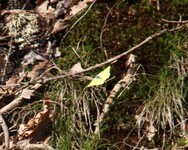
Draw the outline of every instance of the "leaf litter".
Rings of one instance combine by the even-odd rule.
[[[7,74],[4,75],[5,81],[1,83],[0,93],[1,107],[1,113],[4,114],[10,113],[10,110],[16,109],[22,102],[26,102],[32,100],[37,90],[44,85],[41,83],[37,83],[38,79],[43,78],[48,78],[53,75],[49,72],[53,66],[57,68],[54,63],[53,59],[61,56],[58,45],[50,44],[48,43],[55,43],[56,39],[54,35],[67,28],[67,20],[68,20],[82,11],[86,8],[88,3],[94,1],[83,1],[78,3],[60,0],[37,0],[35,6],[32,6],[34,10],[22,9],[18,9],[14,8],[1,10],[0,16],[4,18],[2,21],[4,25],[3,31],[1,34],[0,42],[3,42],[4,47],[9,47],[7,56],[7,62],[11,64],[16,64],[8,76]],[[43,99],[43,108],[26,123],[18,124],[17,134],[11,134],[9,140],[5,139],[5,143],[10,143],[5,145],[3,141],[0,149],[14,149],[19,148],[24,149],[36,147],[52,149],[44,139],[47,139],[49,136],[45,130],[52,120],[52,113],[49,108],[51,103]],[[78,62],[70,71],[74,72],[83,70],[81,66]],[[27,8],[27,2],[25,2],[22,8]],[[43,141],[44,145],[36,144],[40,141]],[[16,55],[18,56],[17,60],[13,59]],[[7,99],[7,95],[9,95],[9,100]],[[11,128],[8,132],[12,132]]]

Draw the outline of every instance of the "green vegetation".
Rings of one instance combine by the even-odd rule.
[[[139,48],[134,53],[137,57],[137,61],[141,66],[138,71],[136,82],[132,85],[130,89],[123,90],[116,99],[105,119],[101,128],[101,135],[99,136],[93,133],[94,128],[93,124],[97,116],[98,110],[102,110],[102,105],[108,93],[125,72],[124,65],[126,58],[122,58],[112,65],[113,69],[112,73],[116,78],[108,82],[106,91],[103,87],[83,89],[90,82],[82,81],[75,81],[67,79],[53,83],[51,87],[48,91],[52,98],[61,105],[53,109],[56,113],[54,123],[52,127],[54,134],[54,140],[58,149],[67,149],[65,150],[80,149],[88,150],[97,149],[132,149],[139,140],[138,134],[139,128],[141,132],[140,135],[144,137],[137,146],[139,147],[144,146],[154,148],[159,146],[164,149],[172,149],[171,143],[173,142],[180,146],[178,138],[182,135],[186,135],[187,91],[186,87],[187,83],[187,64],[188,60],[187,49],[187,38],[188,34],[187,27],[180,30],[166,34]],[[120,0],[115,3],[96,3],[84,18],[78,22],[67,36],[62,40],[61,47],[62,56],[56,63],[65,70],[68,70],[79,61],[84,68],[94,65],[123,52],[140,42],[157,31],[166,28],[172,28],[177,25],[160,21],[164,18],[167,19],[179,20],[178,12],[182,16],[182,20],[186,19],[187,15],[186,11],[187,7],[187,1],[172,0],[171,2],[164,1],[160,2],[160,11],[156,12],[156,6],[151,4],[146,0],[130,3]],[[152,142],[148,141],[146,129],[147,125],[154,126],[157,131],[155,134]],[[99,69],[87,74],[93,77],[102,69]],[[80,16],[71,20],[70,27],[80,17]],[[162,138],[165,134],[164,140],[158,140],[156,137]],[[173,140],[166,140],[172,135]],[[187,141],[183,137],[181,141]]]
[[[57,149],[63,149],[67,150],[78,149],[95,149],[98,137],[94,135],[92,130],[94,121],[96,116],[97,110],[100,104],[104,98],[103,94],[104,92],[100,90],[84,90],[82,85],[75,81],[76,82],[69,80],[65,79],[64,81],[53,83],[52,89],[49,89],[48,94],[52,95],[52,99],[53,99],[60,104],[53,108],[55,115],[53,128],[54,136],[54,141],[56,141]]]

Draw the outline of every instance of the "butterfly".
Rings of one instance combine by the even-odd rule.
[[[104,83],[110,76],[110,72],[111,66],[109,66],[97,75],[95,77],[86,87],[92,87],[90,86],[100,85],[104,84]]]

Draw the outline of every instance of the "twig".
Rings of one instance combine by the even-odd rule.
[[[24,98],[21,97],[19,97],[15,99],[11,102],[2,108],[0,110],[1,115],[2,114],[7,112],[11,110],[20,104],[22,99]]]
[[[11,54],[12,50],[12,38],[10,42],[8,45],[9,45],[8,54],[6,54],[5,59],[5,63],[3,71],[3,76],[1,80],[3,82],[4,82],[5,76],[6,74],[9,61],[9,58]]]
[[[160,11],[160,5],[159,0],[157,0],[156,3],[157,11]]]
[[[106,61],[99,64],[97,64],[81,71],[76,72],[72,73],[67,73],[67,74],[54,77],[53,77],[46,79],[37,79],[39,80],[35,82],[42,82],[46,83],[44,82],[50,82],[48,81],[64,78],[70,76],[74,76],[74,75],[90,71],[91,70],[98,68],[111,63],[117,60],[122,57],[127,55],[131,53],[138,48],[152,40],[152,39],[161,35],[167,32],[171,32],[181,28],[183,27],[181,25],[180,27],[168,30],[166,29],[160,31],[148,37],[143,41],[135,46],[131,48],[125,52],[118,55],[114,57],[107,60]]]
[[[25,149],[30,150],[38,149],[45,150],[56,150],[54,148],[47,144],[29,144],[27,145],[26,145]]]
[[[136,67],[135,62],[135,56],[131,54],[129,57],[129,58],[127,62],[128,65],[127,66],[128,68],[127,75],[125,75],[125,77],[119,81],[118,82],[114,87],[107,98],[105,102],[103,107],[102,112],[95,122],[94,127],[95,125],[95,132],[93,133],[98,134],[99,134],[99,128],[101,123],[103,122],[105,114],[109,111],[109,108],[110,106],[113,102],[117,94],[121,89],[122,88],[127,88],[125,89],[129,88],[129,85],[135,80],[133,72],[135,65]]]
[[[36,144],[33,144],[29,143],[29,140],[20,140],[22,141],[18,141],[16,145],[16,149],[32,150],[56,150],[54,148],[47,144],[38,144],[40,143]],[[13,149],[15,148],[15,145],[12,146],[14,147],[10,147]]]
[[[103,37],[103,33],[105,32],[105,28],[108,20],[108,18],[110,14],[114,8],[116,6],[120,3],[124,1],[118,2],[118,1],[111,7],[113,8],[110,8],[105,18],[104,23],[102,27],[102,29],[100,35],[100,47],[102,50],[103,46],[103,39],[102,41]],[[107,58],[107,54],[105,49],[105,55]]]
[[[81,58],[77,52],[78,48],[76,50],[75,48],[71,46],[72,49],[76,56],[83,62],[84,62],[82,58]],[[77,45],[77,47],[78,47],[78,46]]]
[[[0,114],[0,123],[2,127],[4,133],[5,145],[6,149],[8,150],[9,148],[9,133],[8,128],[4,119],[1,113]]]
[[[6,40],[4,39],[11,37],[9,36],[0,36],[0,40]]]
[[[180,24],[184,24],[188,23],[188,20],[182,21],[176,21],[163,19],[161,20],[168,23]]]
[[[21,9],[22,10],[24,10],[27,6],[29,4],[30,0],[27,0]]]
[[[134,150],[138,148],[138,146],[143,139],[146,133],[146,131],[141,138],[139,140],[133,149]]]
[[[0,88],[13,87],[20,86],[20,84],[9,84],[5,85],[0,85]]]
[[[75,22],[65,34],[62,39],[62,40],[65,39],[65,38],[74,27],[83,17],[84,19],[84,17],[89,11],[93,5],[96,1],[97,0],[94,0],[85,13]]]

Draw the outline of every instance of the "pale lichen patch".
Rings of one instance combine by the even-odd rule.
[[[29,44],[29,42],[32,38],[36,37],[40,30],[40,27],[38,21],[38,16],[35,14],[29,12],[25,12],[25,11],[23,12],[9,15],[8,19],[7,17],[7,22],[5,28],[7,31],[8,29],[8,35],[12,37],[16,43],[20,43],[21,40],[21,43],[20,48],[22,48],[27,44]]]

